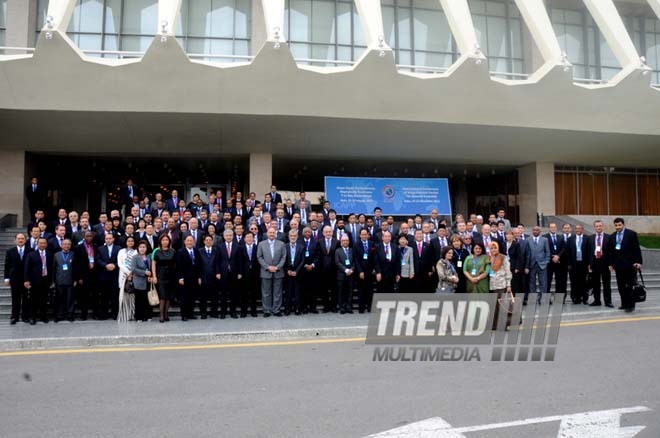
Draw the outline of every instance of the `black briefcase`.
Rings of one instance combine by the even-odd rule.
[[[647,293],[641,269],[639,269],[636,278],[635,284],[633,287],[633,295],[635,302],[642,302],[646,301],[646,297]]]

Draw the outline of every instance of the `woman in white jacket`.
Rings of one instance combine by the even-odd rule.
[[[119,280],[119,303],[118,322],[124,322],[129,321],[134,318],[135,308],[135,298],[133,293],[127,293],[125,290],[126,281],[132,279],[130,270],[132,263],[132,259],[137,255],[135,238],[130,236],[126,238],[125,244],[125,248],[121,249],[118,254]]]

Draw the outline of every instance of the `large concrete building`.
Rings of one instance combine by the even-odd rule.
[[[538,215],[642,215],[650,225],[660,220],[660,161],[660,0],[0,0],[0,213],[16,214],[19,222],[26,222],[25,185],[33,174],[49,185],[49,204],[89,210],[93,214],[117,204],[117,187],[130,176],[148,193],[179,188],[186,192],[213,187],[264,193],[273,181],[282,190],[323,191],[323,175],[370,176],[449,177],[454,211],[488,211],[504,205],[510,216],[530,224]]]

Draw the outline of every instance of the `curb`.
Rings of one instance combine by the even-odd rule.
[[[348,337],[366,337],[367,326],[354,326],[352,327],[295,329],[259,331],[223,332],[179,334],[120,335],[116,336],[75,337],[14,339],[0,341],[0,352],[6,352],[49,349],[56,348],[79,348],[112,347],[120,346],[125,347],[150,345],[199,344],[230,344],[279,341],[321,339]]]

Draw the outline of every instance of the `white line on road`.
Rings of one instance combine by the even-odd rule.
[[[453,428],[450,424],[440,417],[434,417],[376,434],[370,435],[366,438],[465,438],[464,433],[485,431],[544,423],[555,422],[561,422],[556,438],[632,438],[646,426],[636,426],[621,428],[620,423],[620,415],[651,411],[648,407],[640,406],[626,408],[587,412],[574,414],[532,418],[523,420],[464,427]]]

